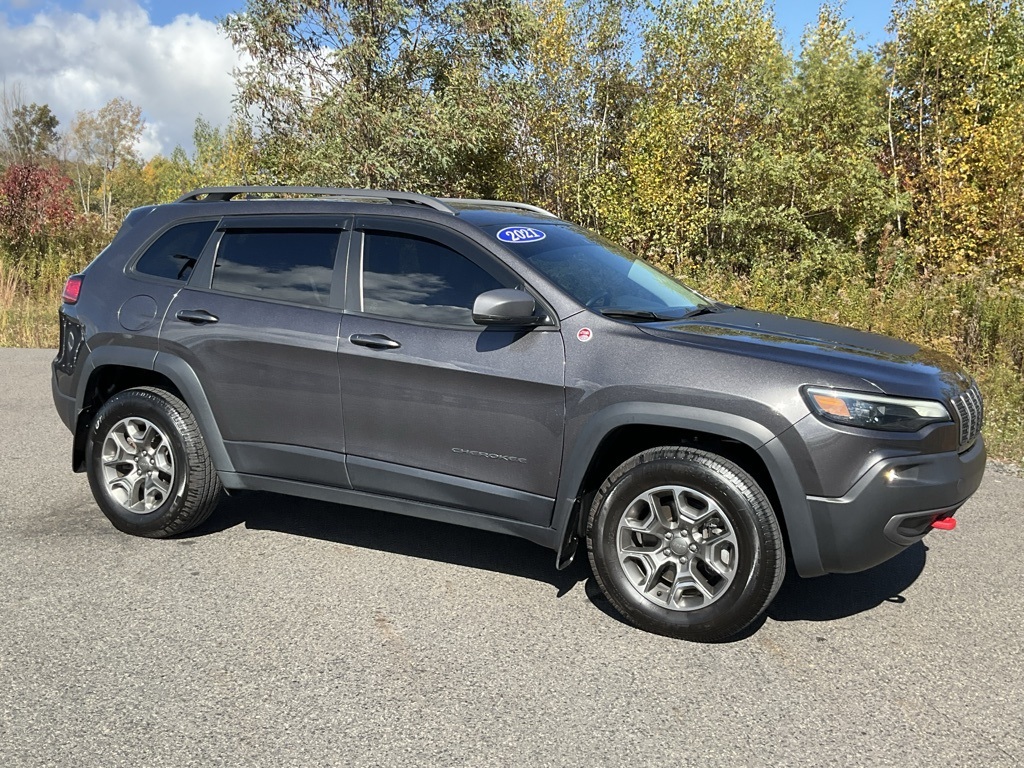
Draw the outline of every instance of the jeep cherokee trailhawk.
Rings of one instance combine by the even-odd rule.
[[[108,248],[67,283],[60,312],[61,346],[53,365],[53,400],[73,439],[73,469],[86,472],[98,505],[118,529],[140,536],[169,537],[197,526],[211,514],[223,489],[270,491],[450,522],[520,536],[557,551],[556,566],[567,566],[584,539],[594,574],[611,603],[631,622],[653,632],[707,642],[736,635],[765,611],[783,580],[787,558],[801,576],[864,570],[901,552],[934,528],[953,528],[953,514],[979,486],[985,466],[981,396],[972,379],[944,356],[877,334],[715,303],[599,236],[533,206],[509,202],[445,199],[388,191],[312,188],[203,188],[172,203],[133,210]]]

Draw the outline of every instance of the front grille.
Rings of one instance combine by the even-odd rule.
[[[972,383],[971,387],[951,401],[956,411],[959,428],[959,446],[963,448],[974,442],[982,427],[984,412],[983,400],[979,389],[976,383]]]

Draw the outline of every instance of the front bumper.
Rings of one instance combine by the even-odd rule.
[[[820,556],[825,572],[838,573],[858,572],[884,562],[923,538],[931,530],[930,523],[937,518],[951,515],[979,488],[984,472],[987,454],[981,435],[968,451],[902,457],[883,460],[873,465],[844,496],[837,498],[808,496]]]

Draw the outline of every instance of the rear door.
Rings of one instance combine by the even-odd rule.
[[[432,224],[382,217],[357,217],[350,260],[348,309],[339,347],[348,468],[354,489],[406,497],[548,526],[559,474],[564,418],[564,346],[556,325],[530,329],[487,328],[473,324],[470,310],[476,296],[489,289],[521,286],[521,281],[490,254],[456,233]]]
[[[228,452],[238,472],[349,487],[344,465],[345,437],[341,412],[337,354],[344,290],[344,270],[334,266],[343,263],[349,239],[349,218],[320,216],[230,217],[223,220],[187,287],[174,299],[162,327],[160,351],[186,361],[199,379],[209,401]]]

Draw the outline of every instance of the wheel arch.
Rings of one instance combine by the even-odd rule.
[[[556,561],[560,568],[570,563],[586,522],[586,506],[589,499],[612,470],[624,461],[646,449],[662,445],[690,445],[714,452],[737,463],[753,476],[769,498],[780,524],[787,547],[800,574],[806,576],[823,573],[809,506],[791,459],[773,433],[763,425],[738,415],[688,406],[654,403],[621,403],[596,413],[583,428],[564,466],[553,519],[553,525],[559,546]]]
[[[84,471],[86,443],[93,416],[100,405],[118,392],[141,386],[150,386],[166,390],[183,400],[193,413],[215,467],[219,471],[233,471],[234,467],[224,447],[222,436],[199,380],[192,368],[180,359],[165,355],[154,354],[152,350],[116,348],[101,348],[89,356],[76,397],[77,422],[74,435],[72,463],[75,472]]]

